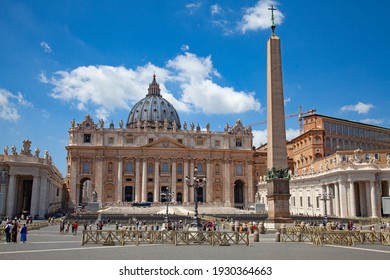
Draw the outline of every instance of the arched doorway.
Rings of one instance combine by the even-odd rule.
[[[31,210],[32,190],[33,182],[33,178],[29,176],[23,177],[25,176],[20,176],[22,177],[18,178],[16,196],[16,213],[19,214],[29,215]]]
[[[92,201],[92,194],[93,190],[92,185],[92,180],[88,178],[84,178],[80,180],[80,183],[77,190],[76,197],[77,195],[76,199],[77,205],[82,206],[89,204],[87,203]]]
[[[183,197],[181,192],[178,192],[177,195],[176,200],[178,203],[182,203],[183,201]]]
[[[243,209],[244,205],[244,182],[240,180],[236,180],[234,184],[234,207],[238,208]]]

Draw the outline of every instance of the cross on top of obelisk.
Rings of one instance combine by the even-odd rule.
[[[277,10],[272,4],[270,8],[267,9],[270,10],[271,10],[271,18],[272,22],[271,26],[272,30],[272,35],[275,35],[275,29],[276,27],[274,17],[274,11]]]

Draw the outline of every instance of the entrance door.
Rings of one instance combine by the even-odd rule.
[[[242,209],[244,206],[244,185],[243,181],[239,180],[238,179],[235,183],[234,188],[234,207]]]
[[[133,186],[125,186],[125,190],[124,201],[127,202],[132,202],[134,197],[133,190]]]

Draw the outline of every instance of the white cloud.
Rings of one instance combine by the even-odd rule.
[[[71,103],[73,107],[82,110],[90,110],[94,108],[96,116],[105,119],[117,108],[130,110],[133,104],[146,96],[148,86],[152,79],[152,74],[156,73],[163,97],[173,104],[177,111],[188,112],[192,109],[205,113],[214,114],[240,113],[252,110],[260,110],[260,102],[254,99],[254,92],[237,91],[230,87],[222,87],[213,81],[213,77],[221,77],[220,73],[213,67],[211,56],[205,57],[200,57],[187,52],[183,55],[179,55],[173,59],[168,61],[164,69],[149,63],[131,70],[121,66],[117,67],[103,65],[95,66],[82,66],[70,71],[59,71],[49,78],[42,72],[39,81],[52,85],[53,89],[51,93],[51,97]]]
[[[51,47],[50,46],[47,42],[43,41],[40,43],[40,45],[46,53],[51,53],[52,51]]]
[[[210,11],[212,16],[216,15],[221,14],[223,10],[222,9],[220,5],[219,4],[215,4],[210,6]]]
[[[347,105],[340,108],[341,111],[343,112],[352,111],[356,112],[360,114],[364,114],[368,113],[370,109],[374,108],[374,105],[370,104],[366,104],[361,102],[359,102],[355,105]]]
[[[190,48],[189,45],[183,44],[181,47],[181,51],[186,52],[187,50],[188,52]]]
[[[192,14],[201,7],[202,3],[200,2],[195,2],[197,3],[192,3],[188,4],[185,6],[189,12],[191,14]]]
[[[258,147],[262,145],[267,143],[267,129],[263,130],[254,130],[252,131],[253,137],[253,145],[256,147]]]
[[[290,141],[300,135],[300,131],[301,130],[297,129],[288,128],[286,131],[286,138],[289,142]]]
[[[360,122],[373,125],[380,125],[384,123],[384,120],[380,119],[376,119],[369,118],[365,119],[364,119],[360,121]]]
[[[271,27],[271,11],[267,9],[269,9],[272,5],[276,6],[278,4],[277,1],[269,0],[259,0],[255,6],[249,8],[245,8],[244,11],[245,12],[241,22],[239,23],[238,28],[242,33],[246,33],[247,31],[251,31],[267,29]],[[283,21],[284,15],[278,10],[274,10],[275,24],[280,25]]]
[[[0,119],[2,119],[12,121],[17,121],[20,117],[20,113],[19,115],[18,108],[19,106],[32,107],[31,103],[24,99],[23,95],[21,93],[13,94],[10,92],[4,89],[0,89]]]

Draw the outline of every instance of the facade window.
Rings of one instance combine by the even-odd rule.
[[[317,194],[316,199],[316,208],[319,208],[320,202],[320,198]]]
[[[134,166],[133,162],[127,162],[125,168],[125,173],[134,173]]]
[[[237,138],[236,141],[236,147],[241,147],[242,145],[242,140],[239,138]]]
[[[84,134],[83,141],[85,143],[91,143],[91,134]]]
[[[110,162],[108,164],[108,174],[112,174],[113,170],[113,164],[114,163]]]
[[[114,137],[109,137],[108,140],[108,144],[114,144]]]
[[[82,164],[82,173],[85,174],[89,174],[90,172],[90,165],[89,161],[84,161]]]
[[[126,139],[126,143],[129,144],[133,144],[134,142],[134,138],[132,137],[127,137]]]
[[[196,145],[199,146],[204,146],[204,140],[200,139],[199,139],[197,140],[196,141]]]
[[[312,207],[311,203],[311,199],[309,195],[307,198],[308,207]]]
[[[215,140],[215,147],[220,147],[220,140]]]
[[[243,168],[242,164],[236,164],[235,166],[235,170],[236,176],[243,176]]]
[[[56,196],[58,197],[60,193],[60,189],[58,187],[56,190]]]
[[[178,163],[177,168],[177,172],[178,174],[182,174],[183,172],[183,167],[182,163]]]
[[[300,207],[303,207],[303,198],[304,197],[300,196]]]
[[[167,162],[163,162],[162,165],[162,170],[161,168],[162,173],[168,173],[169,171],[169,166]]]
[[[153,174],[153,163],[148,163],[148,174]]]
[[[183,139],[178,139],[178,141],[181,145],[183,143]]]
[[[204,174],[203,165],[202,163],[198,163],[197,166],[198,173],[202,174],[203,172]]]
[[[216,175],[220,175],[220,166],[221,165],[217,164],[215,166],[215,173]]]
[[[149,138],[148,141],[150,143],[151,143],[155,140],[153,138]]]

